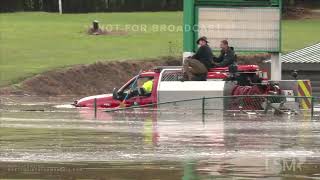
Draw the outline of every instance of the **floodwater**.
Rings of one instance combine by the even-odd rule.
[[[308,116],[278,116],[250,114],[226,114],[222,112],[209,112],[204,116],[197,112],[177,111],[132,110],[123,112],[105,112],[99,111],[95,119],[93,109],[76,109],[64,104],[72,102],[72,98],[63,97],[59,98],[13,97],[2,97],[0,111],[0,179],[80,179],[149,180],[153,179],[176,180],[247,179],[320,179],[320,123],[319,116],[312,118]]]

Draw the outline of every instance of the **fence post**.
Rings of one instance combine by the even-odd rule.
[[[59,13],[62,14],[63,13],[62,6],[62,0],[58,0],[59,8]]]
[[[95,97],[94,102],[94,117],[96,120],[97,116],[97,100]]]
[[[202,100],[202,115],[206,114],[205,113],[205,97],[203,97]]]
[[[205,121],[205,97],[203,97],[202,100],[202,120],[204,124]]]
[[[269,107],[269,97],[267,95],[266,100],[266,106],[264,112],[266,115],[268,113]]]
[[[311,100],[311,117],[315,116],[314,115],[314,105],[315,101],[314,103],[314,98],[312,95]]]

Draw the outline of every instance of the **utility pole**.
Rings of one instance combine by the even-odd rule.
[[[193,0],[184,0],[184,16],[183,14],[184,20],[184,25],[183,30],[184,28],[183,39],[183,61],[188,57],[192,56],[194,51],[195,41],[195,33],[193,30],[195,23],[195,1]]]
[[[59,13],[62,14],[63,13],[62,8],[62,0],[58,0],[59,2]]]
[[[281,53],[271,53],[271,80],[277,81],[282,80],[282,68]]]

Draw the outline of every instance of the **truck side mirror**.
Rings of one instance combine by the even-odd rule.
[[[120,90],[118,88],[114,88],[113,91],[113,99],[118,100],[119,98],[118,91]]]

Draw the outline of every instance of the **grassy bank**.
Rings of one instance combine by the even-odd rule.
[[[308,20],[286,20],[283,22],[282,41],[282,48],[284,52],[285,53],[289,52],[320,42],[320,19],[312,19]]]
[[[18,13],[0,14],[1,21],[0,28],[1,37],[0,50],[1,61],[0,64],[0,86],[16,83],[27,77],[55,68],[69,66],[75,64],[86,64],[101,60],[139,59],[169,55],[181,54],[182,45],[182,33],[177,29],[173,32],[163,31],[152,31],[153,28],[159,28],[161,24],[174,25],[181,25],[182,21],[182,12],[160,12],[158,13],[112,13],[72,14],[62,15],[46,13]],[[316,32],[320,32],[320,20],[300,20],[298,21],[284,21],[283,36],[283,50],[287,52],[294,50],[319,41],[320,39]],[[112,24],[114,29],[116,29],[115,25],[120,25],[121,35],[95,36],[87,36],[86,31],[88,26],[95,18],[99,20],[103,26]],[[137,24],[147,24],[147,31],[144,31],[144,27],[124,26],[127,24],[132,25]],[[153,24],[160,25],[154,27]]]

